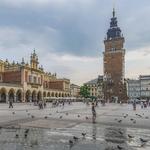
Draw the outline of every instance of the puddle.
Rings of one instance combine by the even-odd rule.
[[[146,142],[141,148],[142,141],[141,143],[140,138],[146,139],[150,140],[150,130],[141,129],[125,128],[116,127],[110,126],[102,126],[95,124],[83,123],[75,126],[71,128],[49,129],[33,128],[29,128],[29,130],[23,128],[19,129],[10,129],[4,128],[0,129],[0,150],[55,150],[120,150],[118,149],[127,150],[146,150],[150,149],[150,141]],[[86,133],[85,137],[82,135]],[[72,138],[75,136],[77,139]],[[131,136],[131,138],[128,137]]]

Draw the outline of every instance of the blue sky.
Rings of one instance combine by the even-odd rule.
[[[34,48],[39,56],[40,64],[44,67],[46,71],[57,72],[58,77],[63,77],[70,78],[73,83],[80,84],[94,78],[99,74],[103,74],[103,60],[102,53],[104,50],[104,46],[103,41],[106,35],[107,30],[109,27],[110,18],[112,17],[113,0],[0,0],[0,59],[5,60],[7,57],[12,63],[13,59],[20,62],[23,56],[27,62],[29,61],[29,57]],[[121,28],[125,38],[126,60],[126,77],[136,78],[141,74],[150,74],[150,66],[149,62],[150,58],[150,23],[149,19],[150,9],[150,0],[116,0],[116,12],[119,27]]]

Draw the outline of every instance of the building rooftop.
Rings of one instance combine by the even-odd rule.
[[[98,80],[103,80],[103,76],[99,75],[98,78],[96,78],[85,83],[86,84],[97,84]]]
[[[140,81],[142,78],[143,80],[150,79],[150,75],[140,75],[139,77]]]

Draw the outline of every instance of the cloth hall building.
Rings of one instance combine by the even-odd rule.
[[[30,64],[24,62],[23,58],[21,63],[17,63],[13,62],[14,63],[9,63],[8,60],[4,61],[0,60],[0,102],[9,102],[7,101],[12,100],[15,102],[33,102],[37,101],[42,100],[45,98],[58,97],[69,97],[70,95],[70,80],[68,79],[58,79],[56,73],[54,74],[48,73],[44,71],[43,67],[39,67],[38,57],[34,49],[34,51],[31,55],[30,60]]]

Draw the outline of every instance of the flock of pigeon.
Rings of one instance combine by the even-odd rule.
[[[71,147],[75,146],[73,145],[78,142],[79,138],[80,137],[73,136],[73,138],[68,141],[69,146]],[[141,138],[139,138],[139,139],[141,143],[141,147],[145,146],[146,144],[149,140]],[[134,114],[138,117],[141,118],[149,119],[149,117],[148,116],[144,117],[144,112],[142,115],[138,114]],[[27,111],[29,110],[26,110],[27,116],[31,117],[32,119],[36,117]],[[24,138],[27,138],[29,131],[29,129],[26,129],[24,133]],[[129,140],[133,140],[135,137],[129,134],[127,136]],[[119,119],[115,118],[115,121],[119,122],[117,123],[122,123],[123,119]],[[130,118],[130,122],[131,121],[134,123],[132,124],[136,124],[136,120],[132,118]],[[124,148],[119,145],[117,145],[118,150],[123,150]],[[128,117],[130,116],[127,114],[122,114],[124,119]],[[86,137],[86,133],[81,133],[83,139]],[[67,116],[70,114],[67,112],[64,114]],[[61,119],[64,117],[62,115],[58,117]],[[19,138],[19,136],[20,135],[16,134],[16,138]],[[44,119],[48,119],[48,116],[45,116]],[[86,116],[85,119],[87,120],[90,118]],[[16,114],[13,110],[12,114],[14,115]],[[79,118],[81,117],[78,113],[77,117]],[[120,134],[123,134],[123,132],[119,131]],[[57,110],[56,113],[59,113]],[[48,115],[52,115],[51,113]]]
[[[144,112],[142,115],[138,114],[134,114],[138,117],[141,118],[149,119],[149,117],[148,116],[144,117]],[[118,120],[117,118],[113,119],[119,123],[122,123],[123,120],[121,119]],[[136,124],[136,120],[132,118],[130,118],[130,122],[131,120],[133,124]],[[128,114],[124,114],[123,112],[122,116],[123,114],[123,118],[127,118],[129,115]]]

